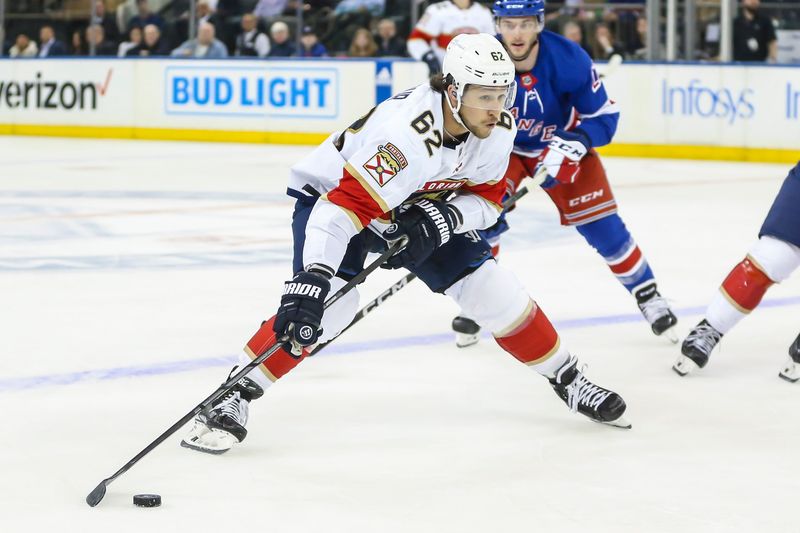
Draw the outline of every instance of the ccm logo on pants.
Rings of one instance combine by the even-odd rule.
[[[569,200],[569,206],[572,207],[585,203],[587,203],[595,199],[603,196],[605,190],[601,189]]]

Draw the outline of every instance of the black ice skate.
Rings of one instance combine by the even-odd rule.
[[[242,442],[247,435],[247,431],[244,427],[247,421],[249,409],[249,402],[258,399],[263,395],[264,391],[256,382],[243,376],[229,392],[209,408],[198,414],[194,421],[194,425],[187,435],[181,442],[181,446],[210,454],[222,454],[229,450],[234,444]],[[235,367],[231,374],[239,369]]]
[[[551,385],[558,396],[567,404],[571,411],[580,413],[597,422],[627,429],[631,429],[631,424],[622,416],[627,408],[623,399],[616,393],[596,385],[589,381],[577,367],[577,358],[570,356],[569,360],[557,371],[555,377],[549,379]]]
[[[478,343],[480,336],[480,327],[477,323],[470,319],[462,316],[456,316],[452,322],[452,328],[456,335],[456,345],[460,348],[471,346]]]
[[[678,342],[678,338],[673,327],[677,324],[677,318],[671,310],[668,301],[660,295],[654,282],[634,292],[640,310],[645,318],[651,326],[653,333],[658,336],[662,336],[674,344]]]
[[[702,368],[707,364],[710,354],[723,335],[713,327],[704,319],[691,331],[684,341],[681,347],[682,354],[673,366],[673,370],[681,376],[685,376],[698,368]]]
[[[800,380],[800,334],[792,344],[789,349],[789,354],[790,358],[788,364],[783,368],[779,374],[779,377],[793,383]]]

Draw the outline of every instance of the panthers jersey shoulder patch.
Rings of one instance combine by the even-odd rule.
[[[378,152],[365,163],[363,167],[376,183],[381,187],[387,184],[394,176],[408,165],[407,159],[403,153],[397,147],[391,143],[378,146]]]

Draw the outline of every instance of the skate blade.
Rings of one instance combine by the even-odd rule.
[[[622,416],[612,421],[595,421],[601,424],[622,429],[632,429],[632,424],[623,416]]]
[[[456,336],[456,346],[459,348],[464,348],[472,346],[478,343],[480,338],[480,334],[465,334],[457,333]]]
[[[672,344],[676,344],[680,341],[676,331],[676,327],[672,326],[660,334],[659,337],[663,338],[667,340]]]
[[[181,447],[204,453],[215,455],[220,455],[225,453],[230,450],[230,448],[224,449],[220,449],[216,450],[193,444],[183,439],[180,443]]]
[[[226,431],[211,428],[197,421],[196,424],[192,429],[187,436],[182,439],[180,445],[185,448],[201,452],[215,455],[219,455],[224,453],[231,449],[234,444],[239,442],[233,435]]]
[[[800,380],[800,364],[796,363],[790,359],[789,364],[783,369],[779,373],[779,377],[787,382],[794,383]]]
[[[677,374],[683,377],[693,372],[699,368],[697,364],[693,360],[688,357],[681,355],[675,363],[672,368]]]

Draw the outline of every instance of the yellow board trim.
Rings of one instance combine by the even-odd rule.
[[[14,124],[0,124],[0,135],[52,136],[63,137],[133,139],[220,142],[256,143],[300,145],[317,145],[326,139],[330,134],[322,133],[252,131],[235,131],[184,129],[92,126]],[[800,150],[734,147],[690,145],[638,144],[626,144],[616,143],[597,149],[603,156],[679,159],[693,159],[758,162],[794,163],[800,160]]]
[[[0,124],[0,134],[7,135],[42,136],[96,138],[190,141],[281,144],[302,145],[318,145],[330,135],[319,133],[286,132],[206,130],[184,129],[86,126],[22,125]]]
[[[713,146],[622,144],[615,143],[610,145],[598,148],[598,152],[603,156],[616,157],[632,157],[651,158],[734,161],[756,162],[795,163],[800,160],[800,150]]]

